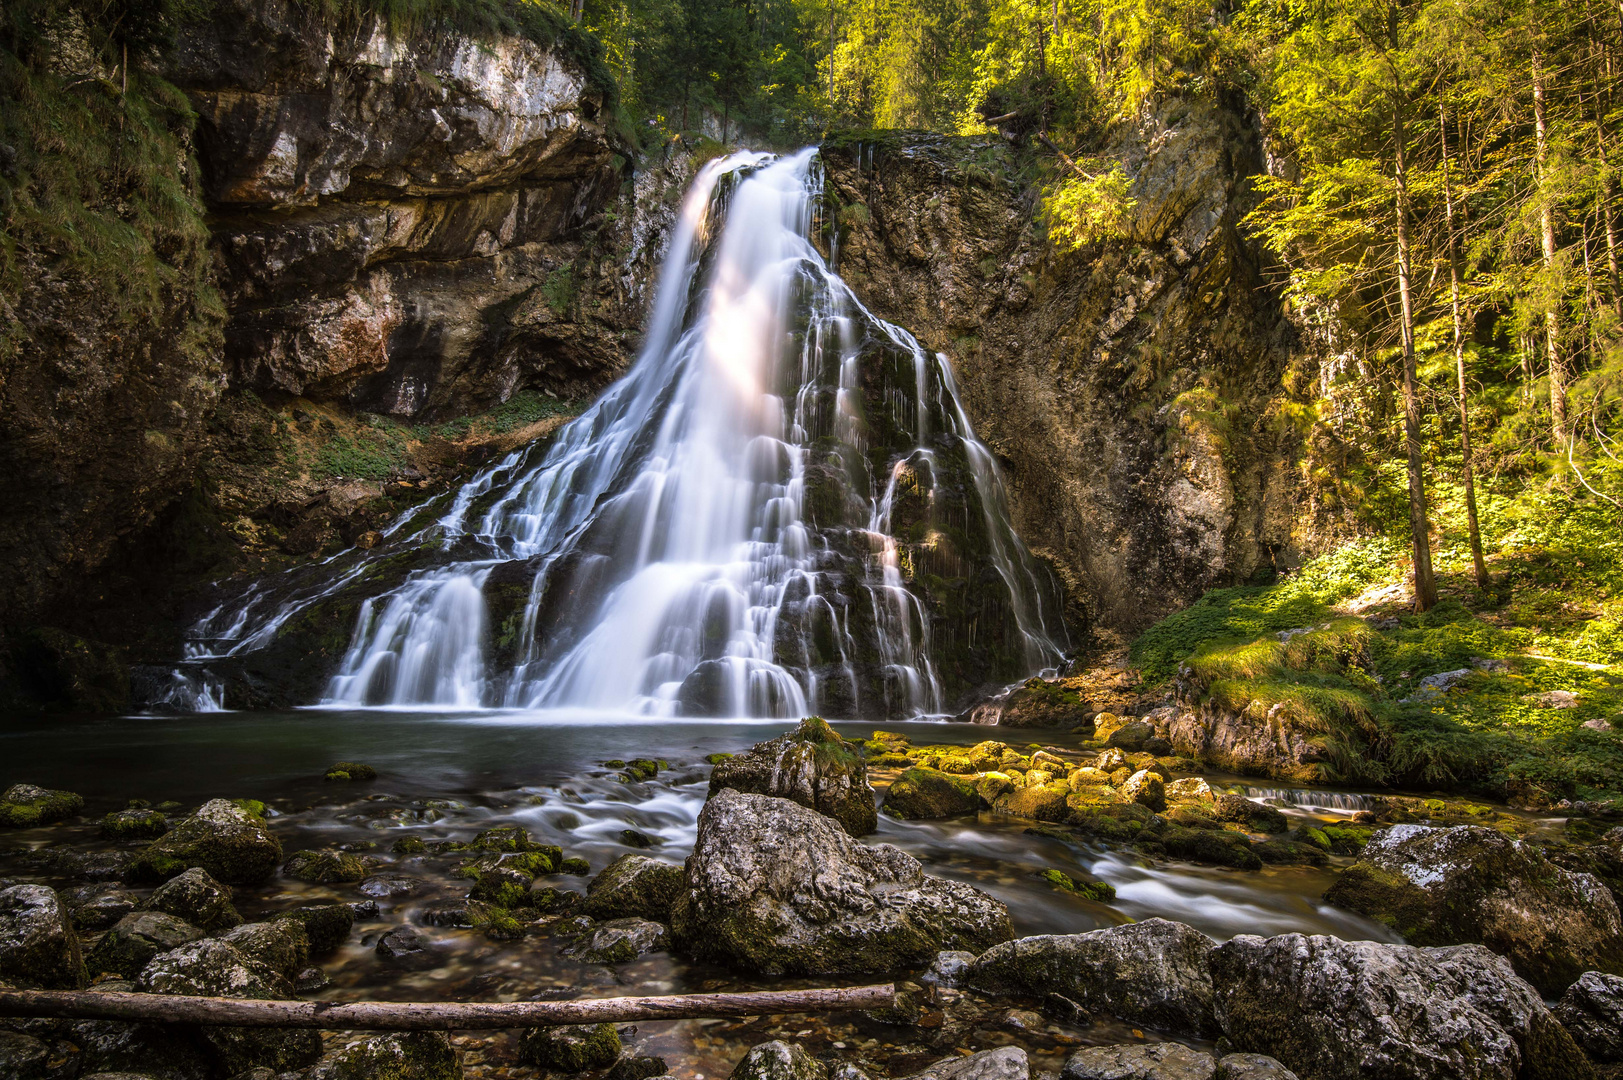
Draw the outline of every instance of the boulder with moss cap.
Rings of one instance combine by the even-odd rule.
[[[443,1031],[386,1033],[355,1041],[325,1056],[309,1073],[310,1080],[463,1080],[464,1074],[460,1053]]]
[[[531,1029],[522,1036],[519,1047],[519,1060],[550,1072],[577,1073],[606,1068],[614,1063],[621,1053],[621,1041],[613,1024],[603,1023],[594,1026],[574,1025]]]
[[[663,922],[669,920],[671,907],[683,884],[683,868],[641,855],[627,854],[618,858],[592,880],[581,910],[584,915],[601,920],[634,917]]]
[[[0,797],[0,826],[19,828],[48,824],[80,812],[84,805],[82,797],[72,792],[49,790],[32,784],[20,783],[11,786]]]
[[[146,849],[137,865],[137,874],[146,879],[166,880],[194,866],[203,868],[214,878],[229,885],[251,886],[261,884],[274,872],[283,855],[280,842],[268,828],[262,815],[262,804],[239,803],[215,798],[181,821]]]
[[[864,759],[857,745],[845,741],[821,717],[806,717],[795,730],[717,764],[710,777],[710,796],[724,789],[788,799],[837,820],[853,836],[867,835],[877,828],[874,792],[868,780]]]
[[[885,796],[884,809],[887,814],[903,820],[925,820],[960,816],[978,812],[981,798],[975,781],[933,769],[915,767],[907,769],[892,783]]]
[[[731,1072],[729,1080],[827,1080],[828,1067],[797,1043],[775,1040],[751,1047]]]

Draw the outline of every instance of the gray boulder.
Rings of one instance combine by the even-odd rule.
[[[925,972],[918,977],[922,984],[954,988],[962,987],[969,971],[976,958],[975,954],[960,950],[947,950],[939,952]]]
[[[460,1055],[444,1032],[423,1031],[386,1033],[353,1042],[326,1056],[310,1071],[309,1080],[449,1080],[464,1080]]]
[[[97,931],[107,929],[138,907],[142,899],[135,893],[118,887],[102,886],[84,886],[69,894],[71,915],[76,929],[82,931]]]
[[[1215,1080],[1299,1080],[1296,1074],[1275,1059],[1262,1054],[1242,1053],[1231,1053],[1217,1061]]]
[[[140,871],[143,876],[167,879],[191,867],[202,867],[216,880],[231,885],[259,885],[273,873],[282,857],[282,845],[266,826],[264,819],[225,798],[208,802],[149,846],[141,859]]]
[[[1091,1047],[1078,1051],[1068,1059],[1061,1073],[1061,1080],[1214,1080],[1217,1062],[1208,1054],[1194,1050],[1177,1043],[1140,1044]]]
[[[1174,1034],[1196,1037],[1216,1035],[1217,1027],[1213,1012],[1213,982],[1209,961],[1213,942],[1188,925],[1161,919],[1150,919],[1075,935],[1052,935],[1023,938],[998,945],[976,958],[964,980],[969,987],[989,993],[1013,993],[1040,997],[1054,993],[1075,1002],[1088,1012],[1112,1015],[1125,1021]]]
[[[134,978],[154,956],[196,941],[206,936],[204,931],[170,914],[156,911],[136,911],[124,917],[108,931],[90,952],[87,958],[89,968],[93,974],[112,973]]]
[[[725,790],[711,798],[700,815],[694,852],[686,864],[685,887],[672,908],[672,929],[676,942],[696,957],[763,973],[836,973],[882,971],[925,964],[943,949],[983,950],[1013,936],[1006,906],[971,886],[927,876],[918,861],[891,845],[860,845],[827,817],[787,800]]]
[[[811,716],[789,733],[719,763],[711,774],[710,796],[726,789],[787,799],[836,819],[853,837],[873,833],[878,826],[874,792],[868,781],[862,751],[836,734],[823,719]]]
[[[1391,924],[1412,945],[1482,944],[1508,958],[1520,975],[1548,996],[1558,995],[1588,969],[1623,973],[1623,917],[1612,894],[1596,877],[1559,868],[1534,849],[1495,830],[1477,826],[1447,828],[1402,824],[1378,832],[1326,893],[1325,900]]]
[[[779,1041],[772,1041],[752,1047],[733,1069],[729,1080],[827,1080],[829,1069],[798,1044]]]
[[[578,944],[568,951],[568,955],[587,963],[604,964],[628,963],[647,953],[667,949],[669,945],[669,935],[664,925],[643,919],[630,918],[609,921],[597,927]]]
[[[948,1058],[934,1064],[909,1078],[907,1080],[1030,1080],[1030,1067],[1026,1051],[1020,1047],[1006,1046],[961,1057]]]
[[[292,979],[309,964],[310,939],[300,923],[291,919],[277,919],[269,922],[250,923],[239,926],[219,936],[219,940],[230,944],[246,957],[261,964],[285,978]]]
[[[683,868],[642,855],[626,854],[615,860],[592,880],[581,910],[584,915],[601,920],[635,917],[659,921],[668,921],[672,904],[682,887]]]
[[[1586,972],[1564,994],[1554,1011],[1555,1016],[1583,1050],[1595,1061],[1605,1063],[1623,1063],[1623,978],[1600,972]]]
[[[201,867],[194,867],[160,885],[142,906],[148,909],[166,913],[207,931],[227,930],[242,923],[242,918],[233,905],[233,894],[230,887],[218,882]]]
[[[40,885],[17,885],[0,891],[0,979],[20,989],[76,989],[84,986],[88,978],[78,939],[65,906],[54,890]]]
[[[1516,975],[1508,961],[1477,945],[1429,948],[1290,934],[1266,939],[1245,934],[1215,948],[1210,955],[1216,1017],[1233,1048],[1272,1056],[1306,1080],[1524,1080],[1591,1077],[1593,1071],[1575,1043],[1550,1014],[1536,990]]]

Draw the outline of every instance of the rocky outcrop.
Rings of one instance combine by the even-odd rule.
[[[1267,421],[1293,339],[1276,296],[1263,285],[1261,256],[1238,226],[1254,202],[1248,177],[1263,170],[1260,133],[1234,103],[1173,98],[1161,100],[1113,130],[1098,149],[1101,157],[1121,161],[1137,203],[1121,238],[1060,254],[1040,235],[1014,152],[996,140],[892,134],[824,149],[842,225],[838,268],[869,306],[952,358],[971,422],[1000,460],[1020,535],[1057,568],[1073,601],[1080,598],[1101,622],[1122,629],[1141,628],[1215,585],[1243,580],[1286,560],[1292,520],[1291,438]]]
[[[1244,934],[1211,951],[1216,1020],[1235,1049],[1271,1055],[1305,1080],[1352,1080],[1373,1077],[1437,1080],[1520,1080],[1590,1077],[1592,1068],[1532,987],[1519,978],[1506,960],[1477,945],[1424,948],[1291,934],[1267,939]]]
[[[1296,783],[1310,783],[1320,780],[1329,758],[1323,734],[1300,730],[1282,709],[1263,715],[1240,714],[1210,703],[1180,704],[1155,710],[1149,718],[1177,754],[1195,758],[1218,768],[1245,775],[1264,776]]]
[[[997,945],[977,958],[963,977],[964,984],[987,993],[1015,993],[1036,997],[1057,995],[1076,1003],[1081,1009],[1183,1036],[1208,1037],[1215,1034],[1212,979],[1209,962],[1212,940],[1188,925],[1156,918],[1081,934],[1027,937]]]
[[[709,800],[700,816],[695,848],[686,865],[685,887],[673,906],[672,929],[678,945],[697,958],[763,973],[881,972],[928,962],[942,949],[963,948],[978,951],[1013,937],[1005,905],[967,885],[927,876],[918,861],[891,845],[860,845],[830,819],[787,800],[723,790]]]
[[[808,717],[793,731],[716,764],[710,779],[710,794],[728,789],[788,799],[833,818],[854,837],[872,833],[877,827],[874,791],[868,781],[863,757],[858,747],[845,741],[820,717]]]
[[[1440,828],[1403,824],[1377,832],[1365,846],[1357,863],[1344,870],[1324,899],[1390,924],[1413,945],[1480,943],[1508,958],[1519,974],[1547,995],[1558,995],[1589,969],[1623,973],[1623,920],[1609,890],[1595,878],[1559,868],[1524,843],[1487,828],[1471,826]]]

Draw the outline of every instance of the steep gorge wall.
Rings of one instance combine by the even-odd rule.
[[[1136,201],[1121,238],[1058,253],[1042,234],[1034,191],[1015,152],[999,139],[896,134],[825,150],[840,226],[839,268],[867,304],[952,359],[971,420],[1004,469],[1017,528],[1033,550],[1054,566],[1067,586],[1074,620],[1130,635],[1213,587],[1247,580],[1291,560],[1296,435],[1281,418],[1282,379],[1295,335],[1239,222],[1252,204],[1248,178],[1262,170],[1260,135],[1242,110],[1216,102],[1170,100],[1114,131],[1100,156],[1122,162]]]

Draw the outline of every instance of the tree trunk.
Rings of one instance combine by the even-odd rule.
[[[1436,604],[1437,596],[1431,561],[1420,433],[1420,408],[1418,398],[1411,289],[1405,130],[1402,89],[1395,74],[1391,100],[1395,159],[1397,246],[1397,270],[1400,298],[1400,326],[1403,360],[1404,423],[1415,582],[1415,610],[1424,613]],[[1396,41],[1396,8],[1389,9],[1392,26],[1392,41]]]
[[[1540,190],[1540,221],[1543,263],[1546,274],[1553,276],[1555,249],[1554,215],[1548,192],[1543,189],[1546,176],[1548,129],[1541,55],[1535,51],[1532,61],[1533,94],[1536,134],[1536,161]],[[1553,441],[1559,451],[1568,440],[1567,401],[1567,375],[1560,347],[1560,321],[1557,302],[1552,302],[1545,315],[1546,351],[1549,375]]]
[[[1446,115],[1440,108],[1440,139],[1450,275],[1450,291],[1460,419],[1464,486],[1468,533],[1476,582],[1480,589],[1487,590],[1490,582],[1482,551],[1475,494],[1468,403],[1468,388],[1466,374],[1464,320],[1461,295],[1461,275],[1450,176],[1450,163],[1447,138]]]

